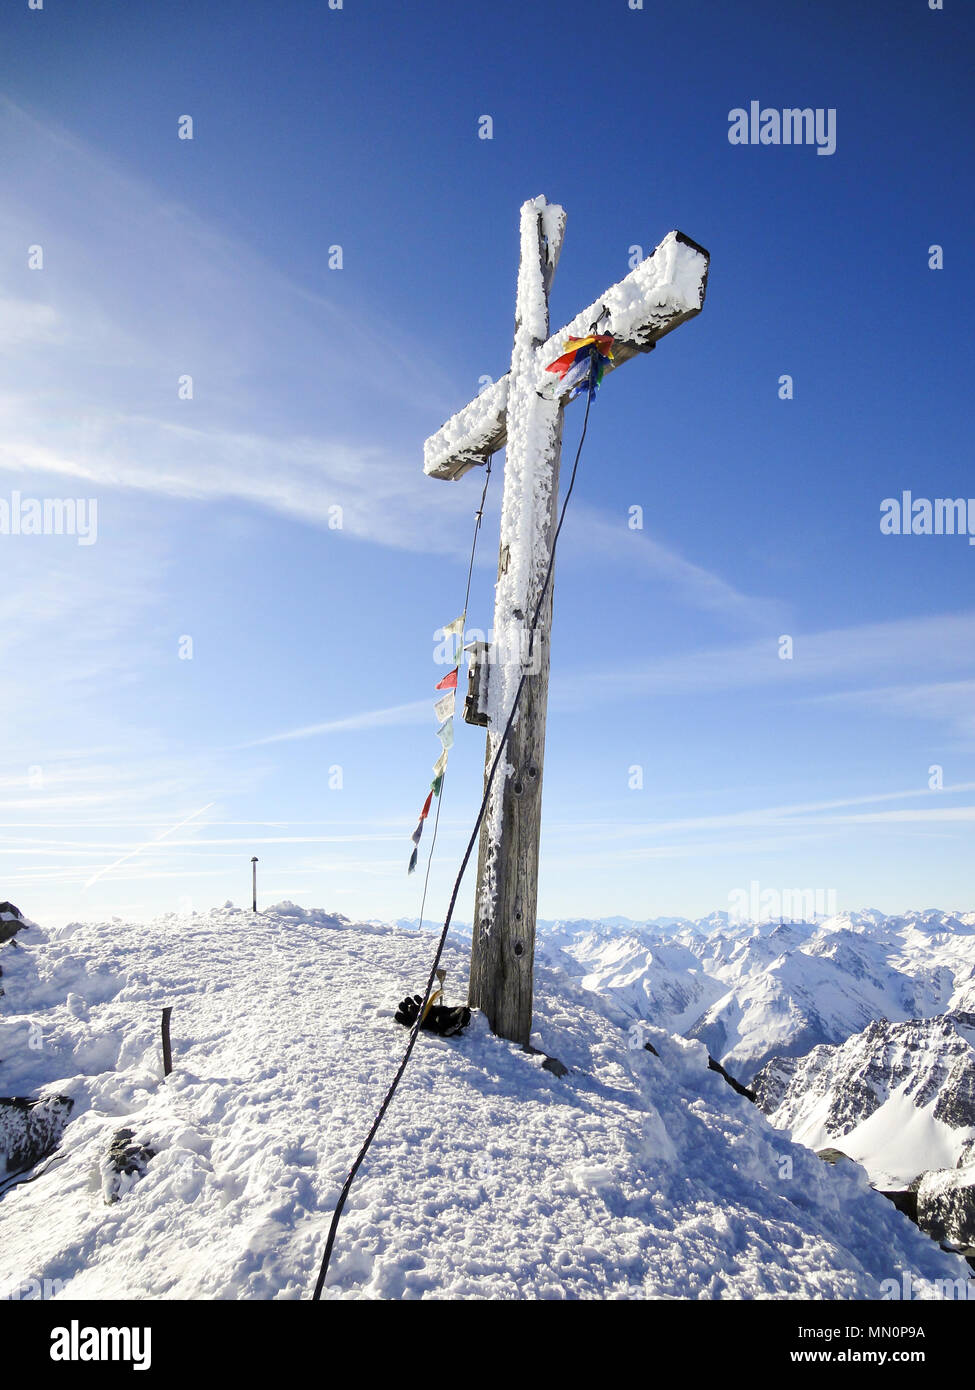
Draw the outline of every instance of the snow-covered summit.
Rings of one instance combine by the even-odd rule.
[[[258,914],[230,908],[143,923],[98,923],[27,933],[0,949],[0,1092],[63,1096],[73,1103],[59,1150],[37,1181],[12,1186],[0,1200],[0,1278],[57,1279],[63,1297],[299,1298],[312,1288],[332,1204],[407,1040],[392,1016],[399,998],[424,982],[432,949],[429,934],[288,906]],[[536,1041],[572,1069],[558,1080],[535,1057],[491,1035],[481,1017],[461,1039],[421,1036],[402,1087],[354,1188],[340,1230],[325,1297],[876,1298],[883,1281],[908,1270],[918,1285],[967,1277],[966,1264],[940,1250],[870,1187],[861,1169],[833,1169],[776,1129],[709,1067],[702,1043],[634,1025],[632,1011],[540,958],[536,974]],[[466,943],[446,947],[448,998],[454,1003],[466,978]],[[158,1039],[160,1009],[171,1004],[174,1074],[163,1079]],[[106,1200],[106,1157],[123,1150],[140,1158]]]

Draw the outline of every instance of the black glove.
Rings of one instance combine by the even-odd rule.
[[[471,1010],[465,1006],[450,1008],[440,1005],[434,1005],[428,1010],[422,1026],[425,1031],[430,1031],[445,1037],[455,1036],[463,1031],[471,1022]],[[417,1019],[423,998],[417,994],[401,1001],[395,1014],[395,1021],[408,1028],[412,1028]]]
[[[418,994],[400,1001],[394,1020],[406,1027],[412,1027],[416,1020],[423,999]]]
[[[423,1025],[424,1029],[429,1030],[442,1036],[449,1037],[457,1035],[467,1027],[471,1020],[471,1010],[465,1006],[450,1008],[445,1006],[435,1005],[429,1011]]]

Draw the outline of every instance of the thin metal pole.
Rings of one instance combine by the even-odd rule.
[[[252,857],[253,881],[253,885],[252,908],[253,912],[257,913],[257,894],[256,867],[259,859],[255,856]]]

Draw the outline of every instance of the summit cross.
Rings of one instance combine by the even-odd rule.
[[[651,351],[662,337],[700,312],[704,302],[710,254],[679,231],[673,231],[627,275],[554,335],[549,333],[549,295],[563,241],[565,210],[540,196],[521,206],[515,333],[510,372],[486,388],[424,443],[424,471],[430,477],[453,481],[506,447],[493,645],[474,649],[465,719],[487,727],[485,778],[495,757],[522,674],[528,672],[520,704],[490,794],[480,834],[469,994],[469,1004],[485,1012],[494,1033],[527,1046],[531,1031],[542,778],[550,656],[553,582],[549,582],[533,639],[529,631],[551,561],[556,521],[563,414],[569,395],[545,368],[564,353],[566,340],[599,333],[613,336],[611,371],[638,354]]]

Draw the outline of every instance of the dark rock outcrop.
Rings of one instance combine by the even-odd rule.
[[[43,1098],[15,1097],[0,1097],[0,1160],[4,1163],[7,1176],[27,1171],[56,1149],[69,1118],[74,1102],[68,1097],[55,1095]]]
[[[103,1196],[107,1204],[115,1204],[146,1172],[149,1161],[155,1156],[155,1150],[143,1144],[134,1141],[134,1131],[124,1127],[115,1133],[108,1151],[100,1166]]]
[[[787,1092],[799,1063],[799,1058],[775,1056],[760,1070],[754,1079],[752,1085],[758,1107],[766,1114],[771,1114],[779,1105]]]
[[[730,1074],[714,1057],[709,1054],[708,1061],[709,1069],[716,1072],[739,1094],[745,1097],[753,1103],[757,1102],[755,1091],[745,1086]]]
[[[9,940],[18,932],[25,929],[30,925],[21,912],[11,902],[1,902],[0,907],[0,945]]]
[[[853,1162],[849,1155],[837,1148],[833,1147],[826,1147],[817,1151],[817,1155],[824,1161],[834,1166],[841,1161]]]
[[[939,1242],[946,1242],[960,1248],[967,1254],[975,1254],[975,1166],[969,1165],[963,1168],[934,1170],[924,1173],[917,1182],[917,1220],[922,1229]]]

